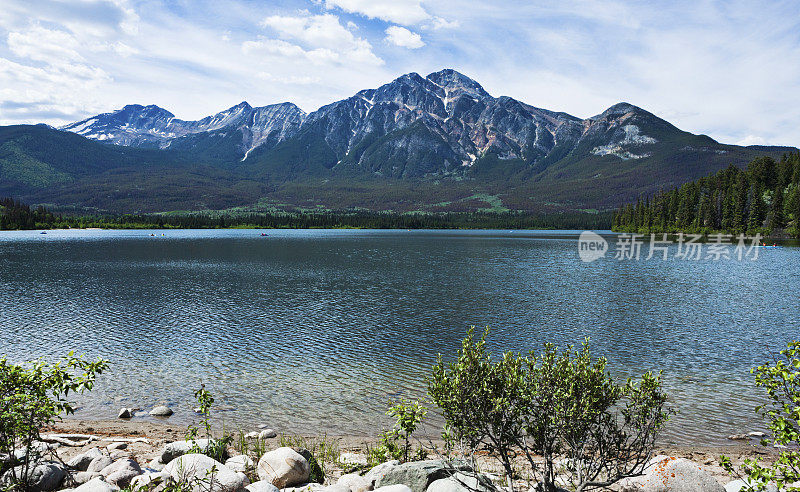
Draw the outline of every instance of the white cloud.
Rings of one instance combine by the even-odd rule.
[[[426,46],[420,35],[400,26],[390,26],[385,30],[386,36],[385,40],[390,43],[396,46],[412,49],[417,49]]]
[[[270,28],[283,38],[292,40],[303,44],[310,49],[307,50],[295,45],[289,46],[287,42],[279,46],[282,51],[291,50],[298,54],[319,62],[326,60],[330,61],[345,60],[378,65],[383,64],[383,60],[373,53],[371,44],[364,38],[357,37],[349,30],[341,24],[338,17],[332,14],[312,15],[306,13],[299,16],[269,16],[262,21],[262,26]],[[274,49],[277,40],[263,40],[259,42],[268,49]],[[271,43],[273,48],[268,47]]]
[[[442,17],[437,16],[432,18],[432,27],[435,29],[454,29],[460,27],[459,21],[455,20],[449,20]]]
[[[248,41],[243,43],[242,49],[245,54],[276,55],[280,57],[300,57],[315,63],[334,62],[340,59],[339,54],[329,49],[321,48],[310,50],[306,50],[301,47],[282,40],[276,39],[261,38],[256,41]]]
[[[40,26],[36,25],[31,28],[20,32],[16,31],[8,33],[7,40],[8,46],[12,53],[20,57],[27,58],[31,60],[60,66],[83,60],[77,49],[81,43],[70,33],[63,31],[46,29]]]
[[[414,24],[429,19],[430,15],[422,6],[420,0],[325,0],[325,5],[327,9],[333,9],[338,7],[346,12],[359,14],[371,18],[375,18],[394,23],[406,25]]]
[[[316,76],[301,76],[289,75],[285,76],[273,74],[268,72],[260,72],[255,75],[263,80],[275,82],[283,84],[298,85],[311,85],[321,83],[322,79]]]

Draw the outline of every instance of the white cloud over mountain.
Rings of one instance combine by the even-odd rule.
[[[338,8],[346,12],[358,14],[371,18],[383,20],[389,22],[406,25],[415,24],[431,18],[431,15],[424,9],[420,0],[325,0],[325,6],[329,9],[334,9]]]
[[[390,26],[385,30],[386,34],[386,41],[396,46],[412,49],[417,49],[426,45],[419,34],[412,32],[406,28],[399,26]]]

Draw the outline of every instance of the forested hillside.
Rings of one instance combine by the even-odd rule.
[[[359,211],[318,211],[266,212],[239,210],[158,214],[55,214],[41,206],[34,208],[10,198],[0,198],[0,230],[62,229],[73,228],[158,229],[252,228],[265,229],[353,228],[368,229],[603,229],[609,228],[611,213],[585,213],[581,212],[540,214],[533,214],[522,212],[468,212],[406,213]]]
[[[613,230],[627,232],[652,233],[677,232],[702,233],[722,232],[732,234],[745,233],[749,234],[780,235],[785,234],[800,236],[800,153],[785,154],[779,161],[769,157],[761,157],[754,160],[744,170],[731,166],[715,174],[650,197],[645,197],[618,210],[613,219]]]

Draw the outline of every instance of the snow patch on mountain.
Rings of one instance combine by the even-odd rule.
[[[644,144],[652,144],[657,143],[657,139],[644,135],[640,134],[640,130],[638,126],[631,124],[627,124],[623,128],[625,135],[620,144],[624,145],[631,144],[639,145]]]

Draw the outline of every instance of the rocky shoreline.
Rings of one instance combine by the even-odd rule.
[[[259,455],[241,454],[230,444],[225,451],[225,461],[218,461],[194,451],[210,444],[207,440],[185,441],[186,428],[168,424],[119,419],[111,421],[65,420],[42,432],[43,440],[54,454],[54,459],[36,467],[40,490],[61,490],[79,492],[112,492],[126,488],[139,491],[174,492],[165,485],[182,481],[185,491],[256,492],[416,492],[465,492],[474,474],[450,477],[454,469],[434,450],[440,442],[419,443],[428,449],[426,460],[407,463],[389,462],[367,468],[367,453],[376,440],[350,436],[323,437],[335,443],[338,455],[333,462],[325,464],[324,480],[320,484],[311,479],[310,466],[317,461],[308,450],[281,445],[283,438],[264,424],[252,428],[241,438],[260,443]],[[727,455],[737,464],[747,457],[771,460],[776,454],[774,450],[749,442],[733,442],[727,446],[660,446],[646,475],[618,483],[610,489],[625,492],[687,490],[724,492],[739,491],[745,483],[731,479],[719,464],[720,455]],[[482,474],[474,484],[477,491],[486,489],[479,481],[484,478],[501,491],[506,483],[500,479],[501,467],[483,456],[478,460]]]

